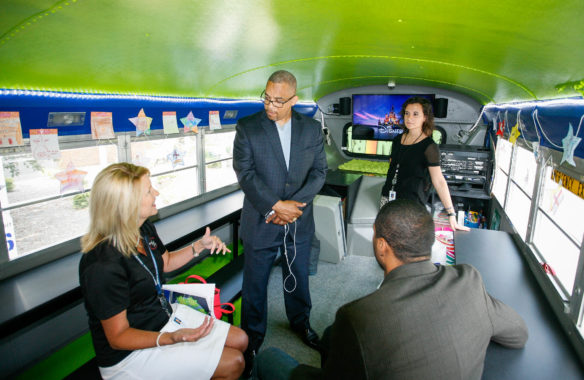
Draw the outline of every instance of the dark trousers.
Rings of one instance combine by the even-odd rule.
[[[270,273],[278,252],[282,255],[281,264],[282,268],[285,306],[287,317],[292,327],[307,327],[309,323],[309,318],[311,307],[311,302],[309,289],[308,270],[312,236],[303,236],[301,241],[297,235],[294,250],[293,227],[291,232],[286,236],[286,245],[287,259],[284,253],[284,233],[280,244],[266,249],[255,249],[249,244],[244,241],[244,272],[242,292],[242,315],[241,326],[247,333],[250,341],[249,348],[257,351],[262,342],[265,335],[267,323],[267,287]],[[292,276],[288,268],[290,264]]]

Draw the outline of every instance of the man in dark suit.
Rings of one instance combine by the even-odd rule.
[[[291,370],[293,379],[325,378],[332,379],[481,379],[487,347],[491,340],[509,348],[523,348],[527,339],[527,328],[522,318],[512,309],[487,293],[478,271],[469,265],[437,266],[429,261],[434,240],[434,224],[430,215],[422,205],[410,200],[396,200],[385,205],[380,211],[375,221],[373,243],[375,256],[386,275],[378,290],[367,296],[342,306],[338,311],[334,323],[323,339],[330,348],[322,370],[295,363],[274,349],[264,350],[258,360],[259,377],[274,380],[288,377]],[[287,363],[289,371],[284,370],[282,363]]]
[[[271,75],[263,93],[264,111],[241,119],[237,122],[233,153],[233,165],[240,185],[245,195],[241,218],[241,237],[244,247],[244,273],[242,295],[242,327],[248,334],[250,342],[246,358],[249,365],[265,337],[267,317],[267,285],[271,268],[278,253],[282,253],[282,262],[285,308],[291,327],[309,347],[318,348],[319,337],[310,326],[309,319],[311,304],[308,275],[310,247],[314,231],[312,200],[322,187],[325,181],[327,166],[320,123],[291,109],[297,101],[295,76],[281,69]]]

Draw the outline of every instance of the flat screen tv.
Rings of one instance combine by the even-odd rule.
[[[353,94],[352,99],[353,113],[352,111],[353,137],[356,137],[369,140],[392,140],[397,136],[401,134],[403,130],[399,127],[403,123],[400,113],[402,105],[407,99],[413,96],[423,97],[429,100],[433,103],[435,98],[434,94],[361,94]]]

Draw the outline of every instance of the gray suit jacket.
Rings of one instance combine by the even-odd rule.
[[[401,265],[386,276],[379,290],[365,297],[345,305],[338,310],[331,332],[331,349],[323,372],[315,375],[315,370],[302,365],[294,371],[293,378],[308,378],[307,374],[312,372],[313,378],[344,379],[481,379],[487,347],[492,340],[510,348],[522,348],[527,340],[527,328],[521,317],[513,310],[487,293],[478,270],[468,265],[444,266],[437,267],[429,261]]]
[[[293,200],[307,203],[302,216],[297,220],[296,237],[299,242],[311,236],[314,231],[314,223],[312,209],[312,200],[322,187],[326,177],[327,164],[320,124],[316,121],[292,110],[291,143],[289,170],[287,169],[275,123],[267,118],[265,110],[241,119],[237,122],[233,153],[233,166],[240,185],[245,195],[241,218],[241,237],[243,241],[257,249],[270,247],[277,243],[283,230],[281,226],[265,223],[265,216],[278,200]]]

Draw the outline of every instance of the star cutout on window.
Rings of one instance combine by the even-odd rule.
[[[72,162],[69,162],[66,169],[63,171],[55,174],[55,178],[60,181],[60,193],[62,194],[66,191],[70,189],[75,189],[81,191],[85,190],[83,185],[84,177],[88,174],[86,171],[78,170],[75,168]]]
[[[195,133],[198,133],[198,125],[201,121],[203,119],[195,118],[191,110],[188,115],[185,117],[180,119],[184,126],[184,133],[190,132],[191,131]]]
[[[575,150],[578,145],[582,139],[578,137],[573,135],[573,128],[570,122],[567,135],[562,139],[563,155],[560,164],[561,164],[565,161],[571,165],[576,167],[576,164],[573,158]]]
[[[520,130],[519,132],[518,124],[516,124],[516,125],[512,127],[511,132],[509,138],[509,142],[513,144],[515,144],[517,140],[517,139],[520,135]]]
[[[173,169],[179,165],[183,166],[185,165],[184,160],[185,151],[181,151],[176,148],[175,147],[171,153],[167,155],[167,159],[171,164],[173,168]]]
[[[129,118],[129,119],[136,127],[136,136],[140,136],[141,134],[150,135],[150,127],[152,120],[152,118],[146,116],[143,109],[141,109],[137,117]]]

